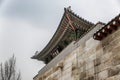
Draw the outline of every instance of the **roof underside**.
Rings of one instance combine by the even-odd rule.
[[[94,24],[83,19],[79,17],[75,14],[69,9],[68,8],[66,9],[65,7],[65,11],[64,13],[61,21],[58,27],[58,28],[50,41],[47,45],[41,52],[37,54],[32,57],[34,59],[43,60],[41,61],[46,61],[47,58],[47,62],[44,63],[47,63],[56,56],[68,45],[73,41],[77,40],[78,39],[90,29],[94,27]]]

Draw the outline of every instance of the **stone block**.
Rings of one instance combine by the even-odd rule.
[[[95,52],[96,56],[96,58],[100,58],[103,54],[103,48],[100,49]]]
[[[98,58],[94,59],[94,66],[97,66],[101,64],[101,58]]]
[[[102,44],[100,43],[95,47],[96,51],[100,50],[102,48]]]
[[[102,45],[103,47],[109,45],[109,44],[112,40],[112,38],[113,40],[112,35],[107,36],[105,39],[102,40]]]
[[[86,71],[82,72],[80,74],[80,80],[83,80],[86,76]]]
[[[83,66],[79,68],[79,73],[80,73],[86,70],[85,68],[87,67],[85,66],[86,67]]]
[[[119,65],[120,63],[120,50],[119,52],[120,48],[120,47],[118,47],[114,50],[116,51],[113,51],[114,54],[112,62],[114,66]]]
[[[86,80],[95,80],[95,77],[94,76],[90,76],[85,79]]]
[[[113,33],[112,37],[113,39],[118,38],[120,37],[120,30],[117,30],[117,31]]]
[[[110,52],[113,50],[115,49],[113,48],[117,48],[115,47],[120,46],[120,38],[116,38],[116,40],[115,38],[113,42],[112,40],[109,44],[109,45],[106,46],[106,48],[107,50],[105,51]]]
[[[94,68],[92,68],[86,71],[88,72],[87,75],[88,76],[93,76],[95,73]]]
[[[115,80],[120,80],[120,74],[115,76]]]
[[[103,63],[104,64],[102,70],[104,70],[112,67],[112,61],[110,60]]]
[[[90,70],[88,69],[94,68],[94,62],[92,61],[88,61],[86,64],[86,70]]]
[[[94,80],[99,80],[99,78],[98,74],[95,74],[94,76]]]
[[[111,67],[113,68],[109,68],[108,71],[108,75],[109,77],[114,76],[119,74],[120,70],[120,68],[116,67]]]
[[[119,54],[120,52],[120,45],[115,47],[114,48],[112,51],[112,53],[117,54]]]
[[[109,60],[110,60],[111,56],[112,58],[112,53],[111,52],[107,52],[109,53],[104,53],[106,54],[102,55],[101,59],[101,63],[103,63]]]
[[[99,66],[95,66],[94,69],[95,74],[97,74],[101,71],[100,70]]]
[[[88,51],[91,49],[93,49],[98,45],[100,44],[100,41],[95,40],[92,38],[90,38],[90,39],[86,41],[86,43],[85,50]]]
[[[116,38],[112,41],[111,41],[110,45],[113,46],[118,46],[120,42],[120,37],[118,38],[119,37]]]
[[[110,77],[105,80],[116,80],[114,76],[112,77]]]
[[[86,61],[83,60],[79,60],[78,63],[78,67],[81,67],[86,65]]]
[[[108,70],[103,70],[105,71],[100,71],[102,72],[98,73],[99,80],[106,80],[104,79],[108,78]]]
[[[96,59],[96,54],[94,54],[88,57],[89,61],[92,61]]]

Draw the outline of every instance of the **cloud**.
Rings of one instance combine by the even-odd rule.
[[[78,14],[80,14],[78,15],[90,21],[95,23],[99,21],[106,22],[106,23],[111,19],[114,17],[119,14],[120,10],[120,5],[118,5],[118,1],[116,0],[90,0],[92,1],[86,0],[78,0],[80,1],[76,0],[72,0],[70,3],[70,5],[72,5],[73,10]]]
[[[0,0],[0,4],[1,4],[3,0]]]
[[[10,4],[5,5],[7,6],[4,10],[2,14],[3,15],[6,17],[18,18],[19,20],[19,18],[22,19],[29,21],[33,23],[38,24],[41,22],[42,23],[49,23],[51,20],[52,17],[54,20],[53,22],[56,21],[56,17],[52,14],[57,13],[54,15],[58,16],[58,12],[64,11],[63,10],[65,3],[66,2],[60,1],[55,2],[57,1],[55,0],[41,0],[43,1],[39,0],[10,0],[12,1],[8,3]],[[60,6],[64,5],[63,6],[63,7]],[[49,16],[50,15],[52,16]]]
[[[90,21],[95,23],[99,21],[107,22],[109,19],[116,15],[120,12],[119,9],[120,7],[119,2],[120,4],[119,0],[100,0],[102,1],[96,0],[91,0],[89,3],[88,0],[82,0],[78,1],[78,0],[69,1],[59,0],[61,1],[51,0],[20,0],[10,0],[8,4],[6,6],[2,14],[6,17],[16,18],[25,20],[30,21],[28,22],[38,25],[39,27],[42,22],[42,24],[46,24],[46,23],[52,26],[58,25],[62,15],[64,10],[63,11],[64,7],[71,5],[74,12],[78,14],[82,17],[89,20]],[[48,28],[48,26],[44,26],[47,28]],[[108,16],[112,16],[112,17],[108,17]],[[59,18],[59,21],[55,21],[58,20]],[[54,23],[55,23],[57,24],[54,25]],[[59,16],[60,14],[61,16]]]

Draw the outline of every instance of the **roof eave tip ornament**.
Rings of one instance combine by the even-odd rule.
[[[33,55],[31,58],[31,59],[35,59]]]
[[[39,51],[37,51],[36,50],[35,55],[38,55]]]
[[[36,51],[34,56],[31,57],[32,59],[36,59],[36,57],[39,53],[39,51]]]
[[[72,11],[71,8],[71,6],[67,6],[69,7],[65,8],[66,10],[71,11]]]

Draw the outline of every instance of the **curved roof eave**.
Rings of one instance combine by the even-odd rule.
[[[55,33],[49,42],[45,47],[40,53],[37,54],[39,55],[35,55],[32,57],[30,58],[34,59],[43,60],[41,58],[46,54],[42,54],[45,53],[46,49],[48,49],[48,47],[52,44],[55,39],[56,36],[57,38],[57,35],[60,30],[60,28],[65,16],[66,10],[65,11],[63,15],[59,25]],[[64,30],[64,29],[63,28],[63,30]]]
[[[60,32],[62,34],[65,30],[65,29],[66,28],[61,26],[63,25],[61,24],[64,24],[64,20],[66,15],[66,13],[73,15],[75,17],[80,21],[85,22],[85,23],[90,25],[94,25],[94,24],[80,17],[74,13],[72,11],[65,8],[64,11],[64,13],[61,20],[59,25],[55,33],[49,42],[46,46],[41,52],[36,55],[35,55],[32,57],[30,58],[40,60],[44,60],[44,57],[55,47],[60,40],[60,39],[57,38],[61,37]],[[61,30],[63,30],[62,33]],[[63,28],[64,28],[64,29],[62,29]]]

